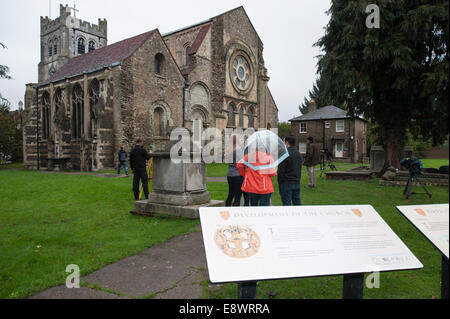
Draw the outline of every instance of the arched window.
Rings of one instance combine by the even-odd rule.
[[[85,52],[85,42],[84,38],[80,38],[82,37],[78,38],[78,48],[77,46],[78,50],[77,49],[78,53],[79,54],[84,54]]]
[[[244,110],[242,105],[239,110],[239,127],[243,128],[241,127],[243,127],[244,119]]]
[[[235,126],[235,115],[234,117],[235,108],[233,103],[231,103],[229,107],[228,116],[228,126]]]
[[[50,101],[50,96],[49,94],[46,90],[43,94],[42,99],[42,135],[43,139],[48,139],[48,138],[50,134],[50,108],[51,106]]]
[[[88,137],[91,138],[95,135],[96,128],[95,125],[95,121],[97,117],[96,111],[96,107],[99,101],[100,95],[100,84],[98,80],[94,79],[91,83],[90,89],[89,92],[89,126]]]
[[[253,128],[254,126],[254,120],[253,111],[251,107],[249,107],[248,114],[248,126],[249,128]]]
[[[163,136],[164,134],[164,111],[161,107],[157,107],[154,111],[153,121],[154,123],[154,135],[157,136]]]
[[[188,44],[185,49],[185,64],[188,65],[189,65],[189,53],[190,47]]]
[[[84,94],[82,89],[80,85],[76,84],[73,90],[72,97],[72,134],[73,138],[80,138],[84,130],[84,126],[83,122],[84,116],[84,100],[83,96]]]
[[[53,53],[53,42],[51,39],[48,43],[48,53],[49,57],[51,57]]]
[[[154,62],[154,70],[155,74],[161,75],[163,72],[164,56],[160,53],[159,53],[155,55]]]
[[[55,107],[54,112],[55,110],[55,114],[61,109],[62,105],[62,92],[60,88],[57,88],[55,92],[54,98],[55,102]]]
[[[57,55],[58,47],[58,38],[55,38],[53,41],[53,55]]]
[[[89,40],[88,46],[88,50],[89,52],[94,51],[96,46],[95,47],[95,42],[91,40],[90,42]]]

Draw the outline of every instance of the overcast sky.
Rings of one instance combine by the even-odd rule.
[[[324,33],[324,28],[330,19],[325,12],[329,9],[330,1],[326,0],[194,0],[187,1],[175,0],[156,1],[152,0],[76,0],[77,18],[96,24],[99,18],[106,18],[108,23],[108,45],[113,43],[158,28],[162,34],[205,20],[242,5],[246,11],[255,28],[264,44],[264,58],[270,79],[269,86],[279,109],[279,121],[286,121],[300,114],[298,108],[311,88],[316,78],[317,55],[321,52],[313,45]],[[40,58],[40,16],[49,16],[53,19],[59,16],[59,4],[73,6],[75,0],[0,0],[0,11],[2,15],[0,22],[0,42],[7,46],[6,50],[0,48],[0,63],[9,67],[12,80],[0,79],[0,93],[11,102],[12,108],[17,110],[19,101],[24,101],[25,83],[37,82],[37,68]]]

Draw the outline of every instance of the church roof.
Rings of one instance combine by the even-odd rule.
[[[150,31],[100,48],[85,54],[80,55],[71,59],[59,69],[49,78],[38,85],[45,85],[52,82],[56,82],[64,79],[87,73],[89,73],[109,67],[121,64],[124,60],[134,53],[157,29]]]
[[[317,120],[328,119],[344,119],[351,118],[350,114],[349,116],[347,112],[347,111],[332,105],[322,107],[315,110],[289,120],[290,122],[301,121]]]

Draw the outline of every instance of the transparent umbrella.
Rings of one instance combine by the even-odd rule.
[[[277,166],[289,156],[289,154],[286,145],[278,135],[269,130],[262,130],[254,133],[246,140],[244,147],[244,157],[241,162],[248,167],[262,174],[272,174]]]

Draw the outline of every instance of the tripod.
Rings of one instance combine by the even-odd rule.
[[[407,183],[403,193],[404,194],[406,199],[409,199],[410,196],[416,194],[427,194],[430,199],[431,199],[432,195],[426,188],[425,186],[422,182],[419,177],[419,175],[423,175],[421,171],[419,170],[410,169],[410,176]],[[425,193],[419,193],[411,192],[414,182],[415,181],[417,181],[421,187],[425,190]]]
[[[320,177],[322,177],[322,175],[325,170],[326,166],[327,166],[333,171],[337,170],[337,169],[334,164],[333,161],[331,153],[327,150],[322,150],[320,168],[321,174],[320,172]]]

